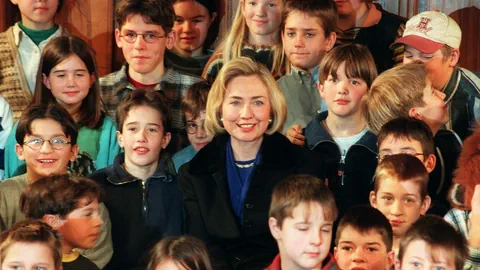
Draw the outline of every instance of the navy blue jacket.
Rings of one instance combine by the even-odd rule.
[[[343,161],[341,159],[342,154],[340,148],[334,141],[329,133],[324,129],[320,123],[326,119],[328,112],[326,111],[316,115],[314,119],[307,125],[303,131],[305,138],[305,147],[313,151],[321,153],[324,157],[326,161],[328,184],[334,194],[339,212],[339,218],[350,208],[356,205],[369,203],[369,194],[373,187],[375,170],[378,162],[377,157],[378,152],[376,143],[377,137],[372,132],[368,131],[353,145],[349,148]]]
[[[121,166],[124,162],[124,152],[116,156],[114,164],[95,172],[89,177],[101,185],[105,192],[104,203],[109,211],[112,228],[112,238],[114,253],[112,259],[104,269],[129,269],[147,265],[146,256],[152,247],[162,238],[168,236],[179,236],[184,232],[185,216],[182,198],[177,182],[174,170],[167,170],[166,160],[160,160],[158,167],[154,174],[144,182],[131,175]]]

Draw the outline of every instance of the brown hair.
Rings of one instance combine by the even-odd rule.
[[[16,130],[15,137],[18,144],[23,145],[25,136],[32,134],[31,126],[34,121],[38,119],[50,119],[55,121],[60,124],[65,135],[70,138],[70,142],[72,146],[77,143],[77,139],[78,133],[76,125],[74,121],[67,111],[60,105],[56,103],[52,104],[40,104],[30,105],[27,109],[22,115],[20,119]]]
[[[100,202],[102,192],[100,186],[92,180],[86,178],[67,175],[52,175],[40,179],[26,186],[25,190],[20,197],[20,210],[27,218],[34,219],[42,219],[46,214],[58,215],[63,219],[71,212],[86,205],[95,200]],[[80,205],[81,199],[89,199],[85,205]]]
[[[189,113],[195,118],[199,117],[202,111],[206,110],[206,106],[207,102],[208,94],[212,86],[211,84],[205,81],[199,81],[191,86],[186,92],[184,97],[182,99],[182,109],[184,113]]]
[[[54,67],[73,55],[78,56],[87,68],[89,75],[95,75],[95,81],[91,86],[87,95],[82,102],[79,113],[79,120],[77,121],[80,126],[86,126],[91,129],[95,129],[101,126],[106,115],[102,109],[103,107],[100,96],[100,87],[98,79],[98,74],[96,68],[95,53],[89,45],[79,38],[74,36],[62,36],[51,40],[46,46],[43,51],[42,56],[37,75],[36,85],[32,101],[32,104],[43,104],[57,102],[51,91],[43,82],[42,77],[44,73],[48,77],[51,71]]]
[[[190,236],[181,236],[179,237],[168,237],[163,239],[153,247],[150,253],[150,260],[147,267],[147,270],[155,270],[158,265],[163,261],[172,260],[189,270],[212,270],[212,267],[209,258],[206,246],[202,241]]]
[[[393,240],[393,233],[392,228],[387,218],[378,210],[370,206],[366,205],[358,205],[347,210],[345,214],[341,219],[338,226],[335,239],[335,245],[338,246],[340,238],[342,233],[345,228],[350,227],[362,234],[366,234],[372,232],[372,231],[380,234],[388,252],[392,250]]]
[[[141,16],[146,24],[153,24],[161,26],[166,34],[170,33],[173,27],[175,19],[175,13],[173,8],[172,1],[168,0],[121,0],[117,2],[115,10],[115,19],[118,29],[121,29],[130,16],[139,15]]]
[[[426,123],[420,120],[408,117],[400,117],[391,120],[382,126],[378,134],[377,139],[377,143],[379,147],[387,137],[391,136],[396,139],[403,139],[414,140],[420,142],[424,156],[424,157],[428,157],[429,155],[434,154],[434,139],[433,134],[431,130]]]
[[[443,45],[445,46],[442,46],[440,50],[442,55],[442,60],[445,61],[452,55],[454,49],[448,45]]]
[[[345,72],[348,78],[359,78],[366,82],[368,88],[370,88],[377,75],[377,71],[373,57],[370,52],[365,46],[358,44],[348,44],[344,45],[341,45],[334,48],[325,55],[320,65],[319,72],[319,80],[322,85],[328,77],[330,75],[336,79],[339,66],[343,63],[345,63]]]
[[[374,191],[376,194],[382,181],[388,178],[392,178],[399,182],[412,181],[418,185],[422,202],[428,194],[428,185],[429,175],[423,163],[417,158],[411,155],[405,154],[397,154],[395,155],[386,156],[378,165],[375,174],[375,178]]]
[[[467,243],[463,235],[442,218],[434,215],[428,215],[419,218],[415,223],[413,223],[403,236],[400,243],[398,258],[402,266],[403,264],[403,258],[410,243],[417,240],[426,242],[429,248],[431,256],[434,262],[438,262],[436,255],[443,251],[448,255],[450,260],[454,260],[456,270],[462,270],[465,262],[468,257],[468,252]]]
[[[217,78],[213,84],[208,96],[207,103],[205,126],[206,131],[210,134],[215,134],[225,132],[221,120],[221,111],[225,96],[226,90],[229,84],[234,78],[244,76],[257,76],[264,84],[268,91],[271,108],[270,114],[272,121],[269,125],[266,134],[272,134],[282,129],[286,119],[287,111],[285,99],[281,90],[276,81],[264,65],[258,63],[247,57],[237,57],[226,64],[220,71]]]
[[[273,190],[269,211],[269,217],[275,218],[279,227],[282,227],[284,219],[292,216],[293,209],[302,203],[316,203],[321,204],[324,214],[326,220],[335,221],[338,215],[338,211],[335,203],[335,199],[333,194],[324,183],[323,181],[316,177],[304,174],[292,175],[287,177],[275,186]]]
[[[311,17],[317,18],[320,24],[324,31],[325,37],[329,36],[331,32],[335,32],[336,26],[337,17],[336,8],[332,0],[327,0],[323,1],[315,0],[297,0],[295,1],[287,1],[283,9],[282,14],[282,22],[281,26],[282,31],[285,31],[285,23],[291,13],[297,11],[306,14]]]
[[[471,202],[476,185],[480,183],[480,129],[477,129],[471,136],[467,137],[463,143],[463,147],[457,162],[458,166],[454,173],[452,189],[450,191],[449,199],[453,207],[463,210],[471,210],[472,207]]]
[[[24,220],[15,224],[7,231],[0,234],[0,266],[5,259],[8,253],[8,251],[15,243],[23,243],[42,244],[47,246],[50,250],[55,266],[55,270],[59,270],[62,269],[62,251],[60,237],[50,226],[38,220]]]
[[[414,107],[425,105],[423,98],[426,85],[427,75],[424,64],[418,63],[410,63],[401,65],[385,71],[378,76],[373,83],[370,90],[364,98],[366,109],[363,110],[369,127],[372,132],[377,134],[383,125],[390,120],[399,117],[409,117],[409,110]]]
[[[170,111],[165,102],[165,98],[161,94],[156,91],[152,91],[140,88],[133,91],[129,92],[124,98],[117,108],[116,113],[116,122],[118,131],[121,133],[123,132],[123,125],[127,117],[129,112],[134,108],[140,106],[146,106],[156,110],[160,113],[164,133],[170,132],[171,128],[171,123],[172,119]]]

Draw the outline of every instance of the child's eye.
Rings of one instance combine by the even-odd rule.
[[[342,246],[341,249],[345,251],[351,251],[354,249],[352,247],[348,246]]]
[[[294,37],[295,36],[295,32],[287,32],[287,36],[290,37]]]
[[[353,80],[351,81],[352,85],[353,85],[357,86],[361,84],[361,82],[357,80]]]
[[[278,6],[274,3],[270,3],[266,5],[269,7],[274,7]]]
[[[157,131],[157,129],[153,128],[149,128],[148,131],[151,132],[156,133]]]
[[[419,262],[414,261],[410,263],[414,268],[418,269],[422,267],[422,264]]]
[[[196,19],[194,20],[193,21],[193,22],[198,23],[200,23],[204,21],[200,19]]]
[[[377,248],[369,247],[366,249],[370,252],[374,252],[378,250]]]
[[[300,226],[296,228],[300,231],[308,231],[309,227],[307,226]]]
[[[390,196],[385,196],[383,197],[382,198],[382,199],[387,201],[391,201],[394,199]]]
[[[445,268],[441,266],[435,266],[435,270],[445,270]]]
[[[137,128],[135,127],[131,127],[127,129],[130,131],[137,131]]]
[[[431,55],[422,55],[421,58],[425,60],[429,60],[430,59],[434,57]]]
[[[65,77],[65,75],[63,74],[57,74],[56,77],[59,78]]]
[[[81,77],[85,76],[84,75],[83,73],[77,73],[76,76]]]
[[[306,32],[305,37],[310,38],[314,37],[315,35],[311,33],[307,33]]]
[[[331,229],[327,228],[325,228],[321,230],[322,232],[326,233],[330,233],[331,231]]]
[[[177,19],[176,18],[175,23],[179,23],[180,24],[184,22],[184,20],[182,19]]]
[[[331,81],[335,83],[338,82],[338,78],[334,77],[332,77]]]
[[[256,6],[258,4],[254,1],[251,1],[247,3],[252,6]]]

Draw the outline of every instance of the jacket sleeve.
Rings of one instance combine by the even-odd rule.
[[[103,122],[99,145],[99,151],[96,162],[96,170],[101,169],[110,165],[113,164],[115,156],[120,152],[120,147],[119,147],[116,135],[116,127],[110,117],[106,116]]]
[[[100,215],[103,221],[103,224],[101,228],[100,234],[93,248],[85,250],[83,249],[79,249],[79,252],[86,257],[91,261],[97,265],[102,270],[110,260],[113,254],[113,250],[111,234],[111,224],[108,211],[104,204],[101,202],[99,209]]]
[[[178,175],[178,181],[180,190],[182,194],[186,213],[187,234],[191,235],[203,241],[207,246],[211,257],[212,263],[214,269],[229,269],[226,260],[226,255],[224,250],[220,244],[212,243],[212,242],[206,229],[198,201],[193,181],[199,181],[188,172],[190,163],[187,163],[180,167],[180,171]]]
[[[4,157],[5,159],[4,152],[6,142],[10,133],[12,129],[13,123],[13,115],[9,104],[0,96],[0,152],[0,182],[3,178],[4,174],[4,163],[5,165]]]

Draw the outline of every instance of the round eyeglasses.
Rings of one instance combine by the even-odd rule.
[[[72,143],[63,138],[59,137],[56,137],[49,140],[44,140],[40,138],[35,138],[24,142],[23,144],[27,146],[33,150],[40,150],[46,141],[47,142],[48,142],[53,149],[56,150],[60,150],[64,149],[66,145],[70,144]]]
[[[134,43],[137,39],[138,36],[142,36],[143,40],[148,43],[155,43],[160,39],[165,37],[165,35],[161,35],[154,33],[150,32],[144,33],[137,33],[133,31],[128,31],[119,36],[122,37],[126,42],[130,43]]]

